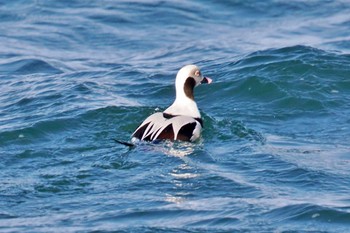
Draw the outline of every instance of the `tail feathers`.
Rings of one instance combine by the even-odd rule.
[[[135,144],[128,142],[122,141],[117,139],[113,139],[115,142],[129,147],[135,147]]]

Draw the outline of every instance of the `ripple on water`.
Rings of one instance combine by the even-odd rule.
[[[337,208],[333,208],[325,206],[321,206],[305,203],[300,204],[290,205],[278,208],[263,214],[268,218],[272,218],[275,219],[279,222],[294,221],[303,221],[305,222],[312,221],[313,224],[332,223],[340,223],[347,224],[350,219],[350,214],[347,209]]]
[[[14,61],[0,64],[0,72],[7,74],[18,75],[24,75],[41,73],[50,74],[59,74],[63,72],[60,69],[56,68],[48,63],[42,60],[36,59],[21,59]]]
[[[349,227],[349,140],[350,62],[348,36],[349,10],[344,1],[206,1],[157,1],[153,2],[127,1],[69,1],[31,1],[13,0],[0,2],[0,61],[0,228],[7,232],[96,231],[154,232],[347,232]],[[130,149],[116,143],[111,139],[129,140],[132,132],[147,116],[170,105],[174,98],[174,79],[178,69],[186,63],[197,63],[204,73],[215,81],[210,85],[196,87],[196,100],[204,120],[204,130],[200,141],[193,143],[164,142],[154,143],[140,143],[136,148]],[[323,50],[329,48],[340,51]]]

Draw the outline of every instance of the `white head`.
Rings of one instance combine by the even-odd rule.
[[[212,81],[211,79],[202,75],[198,67],[194,65],[186,65],[178,71],[176,78],[175,84],[176,90],[176,98],[173,104],[163,112],[174,115],[183,115],[190,116],[196,118],[200,118],[200,114],[196,104],[194,98],[193,92],[195,87],[202,83],[206,83],[210,84]]]
[[[176,78],[175,84],[176,88],[176,98],[188,98],[194,100],[193,89],[197,86],[202,83],[207,83],[209,84],[213,81],[209,78],[203,76],[199,68],[195,65],[186,65],[178,71]]]

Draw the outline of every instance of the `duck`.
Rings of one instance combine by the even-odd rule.
[[[131,136],[133,141],[137,140],[146,141],[170,140],[173,141],[186,141],[193,142],[199,139],[200,137],[203,126],[203,121],[194,98],[194,88],[202,84],[208,84],[212,83],[212,79],[208,77],[203,76],[198,66],[190,64],[192,65],[186,65],[179,70],[176,76],[175,83],[176,96],[174,102],[162,112],[157,112],[147,117],[136,129]]]

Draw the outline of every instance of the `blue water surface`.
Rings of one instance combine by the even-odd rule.
[[[283,1],[273,0],[259,1],[243,0],[221,1],[115,1],[111,0],[65,1],[43,0],[0,1],[0,232],[350,232],[350,5],[348,1],[298,0]],[[195,94],[204,122],[204,129],[201,139],[195,143],[165,141],[157,144],[143,143],[132,149],[115,143],[114,138],[127,141],[135,128],[151,113],[163,110],[174,101],[174,81],[177,70],[186,64],[198,64],[203,73],[215,81],[211,84],[198,87]]]

